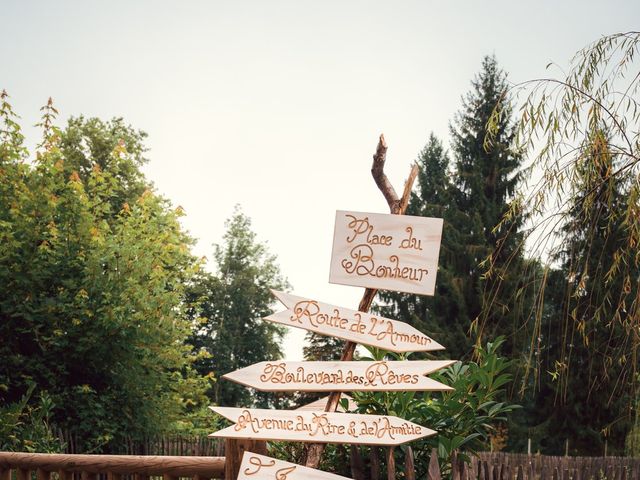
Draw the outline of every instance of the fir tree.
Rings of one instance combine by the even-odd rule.
[[[450,162],[449,157],[442,144],[432,133],[417,160],[420,167],[418,175],[418,191],[412,194],[406,214],[443,218],[445,223],[440,251],[440,261],[434,296],[419,296],[386,291],[378,293],[382,303],[375,307],[381,314],[391,318],[397,318],[409,323],[446,346],[449,355],[456,359],[451,352],[462,355],[468,347],[467,333],[469,322],[461,286],[464,282],[460,274],[466,270],[459,262],[466,260],[461,256],[464,243],[456,226],[463,219],[454,202],[455,188],[451,181]]]
[[[495,57],[484,57],[480,74],[472,82],[472,89],[463,100],[463,106],[451,126],[452,148],[455,159],[454,181],[456,186],[455,201],[458,210],[468,217],[459,225],[466,243],[464,254],[468,271],[464,292],[470,322],[476,322],[478,342],[482,342],[481,336],[492,337],[506,335],[505,354],[509,357],[514,350],[513,342],[522,322],[515,307],[516,297],[528,283],[523,274],[522,236],[518,232],[523,220],[521,216],[515,216],[508,222],[503,221],[520,181],[521,155],[513,151],[514,135],[511,106],[504,96],[507,89],[506,75],[498,66]],[[487,124],[494,121],[491,137],[487,137]],[[491,115],[498,105],[502,114],[497,118]]]
[[[483,335],[492,338],[504,333],[508,339],[505,346],[508,354],[514,350],[513,339],[519,320],[513,307],[516,293],[526,282],[522,275],[523,261],[519,237],[516,233],[504,240],[505,233],[519,228],[522,219],[518,218],[508,224],[501,221],[518,186],[521,157],[510,150],[513,139],[510,108],[503,98],[507,86],[505,75],[493,57],[484,57],[480,73],[472,83],[472,89],[463,99],[463,105],[451,127],[453,167],[440,142],[432,135],[418,160],[421,167],[418,192],[413,194],[408,210],[409,214],[444,218],[444,229],[434,298],[383,292],[381,311],[411,323],[444,345],[450,358],[465,358],[471,354],[474,343],[481,342]],[[490,143],[486,136],[486,127],[498,102],[503,103],[503,113]],[[470,331],[475,324],[479,338],[472,338]]]

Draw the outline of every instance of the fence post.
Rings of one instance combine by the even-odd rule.
[[[262,441],[247,439],[228,439],[225,440],[225,480],[236,480],[239,471],[242,458],[245,451],[247,451],[259,454],[267,455],[266,441]]]
[[[387,448],[387,480],[394,480],[395,478],[395,466],[394,447],[392,446]]]
[[[350,464],[352,475],[354,480],[365,480],[366,476],[365,475],[364,462],[358,446],[356,445],[350,445]]]
[[[379,480],[380,472],[380,457],[379,459],[380,452],[380,448],[377,446],[372,446],[370,452],[370,476],[371,480]]]
[[[415,475],[415,468],[413,451],[411,446],[405,446],[405,478],[408,480],[415,480],[416,476]]]
[[[439,466],[438,458],[436,449],[434,448],[431,453],[428,470],[428,477],[427,475],[428,480],[441,480],[441,474]]]

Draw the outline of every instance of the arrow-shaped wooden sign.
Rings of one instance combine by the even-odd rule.
[[[236,424],[209,435],[213,437],[232,438],[243,438],[256,440],[295,441],[321,443],[340,443],[382,445],[397,445],[435,434],[433,430],[393,416],[368,415],[328,412],[298,411],[240,408],[229,407],[209,407],[215,412],[230,420]]]
[[[271,291],[283,304],[288,309],[265,317],[266,320],[290,326],[301,328],[321,334],[341,338],[356,343],[360,343],[396,352],[408,352],[442,350],[444,347],[408,324],[398,321],[371,314],[323,303],[313,299],[293,295],[278,291]]]
[[[429,378],[426,375],[456,362],[444,359],[444,361],[396,361],[290,362],[285,361],[269,362],[262,362],[225,374],[223,378],[263,391],[313,391],[317,392],[334,391],[437,391],[452,390],[452,388]]]
[[[341,476],[302,466],[250,452],[245,452],[241,464],[239,474],[236,480],[351,480],[346,477]]]

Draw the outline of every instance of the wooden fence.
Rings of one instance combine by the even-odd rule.
[[[640,480],[640,460],[626,457],[570,457],[501,453],[482,453],[473,458],[470,465],[458,464],[452,475],[452,480],[625,480]],[[430,468],[429,480],[440,479],[439,472],[431,474]]]
[[[165,456],[129,456],[113,455],[49,454],[0,452],[0,480],[12,480],[14,471],[16,480],[31,480],[34,472],[37,480],[72,480],[78,478],[85,480],[96,480],[101,477],[110,480],[121,480],[125,477],[130,477],[134,480],[148,480],[153,476],[159,476],[166,480],[177,480],[185,477],[200,480],[224,478],[225,457]]]
[[[152,477],[160,477],[164,480],[177,480],[181,478],[192,478],[196,480],[219,479],[236,480],[238,463],[221,456],[154,456],[114,455],[47,454],[0,452],[0,480],[57,480],[148,480]],[[640,459],[621,457],[568,457],[499,453],[481,453],[468,464],[455,461],[453,471],[446,478],[441,474],[434,449],[425,480],[505,480],[640,480]],[[353,479],[381,479],[390,477],[379,470],[364,473],[353,468],[352,464]],[[396,471],[406,479],[417,479],[411,465],[396,465]],[[234,450],[231,456],[241,458],[241,452]]]
[[[142,440],[127,439],[116,446],[110,446],[105,453],[120,455],[156,455],[187,456],[224,456],[224,440],[202,436],[166,436],[164,437],[153,437]],[[75,435],[70,433],[61,431],[57,434],[64,452],[69,454],[88,453],[83,451]]]
[[[452,471],[445,476],[441,473],[435,448],[431,453],[426,478],[416,473],[412,454],[405,455],[404,465],[393,462],[390,469],[387,461],[387,472],[380,472],[380,460],[373,462],[379,455],[373,455],[366,459],[360,456],[355,449],[351,449],[351,475],[354,480],[379,480],[384,478],[388,480],[397,478],[396,473],[408,480],[442,480],[446,479],[457,480],[640,480],[640,458],[618,457],[568,457],[484,452],[472,457],[469,464],[455,458],[452,462]],[[386,456],[388,461],[393,457]],[[408,448],[406,453],[412,452]]]

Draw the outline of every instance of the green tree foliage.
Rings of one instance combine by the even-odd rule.
[[[535,419],[544,425],[545,436],[538,441],[541,450],[552,453],[562,451],[568,438],[571,451],[582,454],[597,455],[604,453],[604,441],[608,443],[608,452],[623,454],[626,434],[633,423],[633,390],[616,392],[615,384],[624,379],[624,362],[612,362],[607,354],[612,346],[628,341],[626,333],[618,321],[606,331],[598,326],[605,319],[615,319],[618,301],[631,291],[637,294],[637,283],[625,285],[625,275],[611,274],[608,267],[615,262],[614,256],[624,243],[623,219],[625,186],[609,175],[616,162],[615,156],[608,148],[607,134],[597,129],[591,136],[592,150],[576,161],[576,181],[571,188],[569,202],[571,215],[559,231],[559,246],[554,258],[560,266],[550,271],[548,284],[553,293],[546,298],[552,313],[543,317],[539,345],[541,368],[544,372],[536,398]],[[607,372],[601,383],[608,387],[603,390],[595,388],[589,378],[595,372]],[[612,286],[616,293],[612,300],[603,297],[610,296]]]
[[[145,148],[143,142],[146,137],[145,132],[135,130],[124,123],[123,119],[117,118],[107,122],[94,118],[79,117],[70,119],[66,128],[60,132],[59,147],[65,159],[64,165],[65,173],[70,174],[76,171],[86,188],[93,172],[96,168],[109,173],[108,183],[109,197],[105,198],[106,204],[102,206],[107,221],[115,217],[125,203],[133,203],[151,186],[140,169],[148,161],[144,156]],[[92,190],[86,193],[93,195]]]
[[[508,221],[503,220],[521,182],[522,155],[514,150],[514,128],[511,108],[505,98],[507,87],[506,76],[493,57],[484,57],[480,72],[473,81],[471,91],[463,98],[462,107],[451,126],[451,157],[433,133],[418,158],[419,167],[418,188],[413,192],[407,214],[444,218],[444,225],[435,295],[430,297],[383,292],[381,312],[412,324],[445,346],[447,358],[468,359],[487,338],[504,337],[503,351],[509,362],[510,374],[514,380],[507,386],[510,399],[522,392],[522,385],[531,379],[523,378],[521,366],[531,351],[530,336],[533,323],[527,310],[534,300],[535,286],[541,282],[542,273],[537,261],[524,259],[523,236],[519,233],[524,215],[512,215]],[[532,423],[529,409],[517,412],[510,418],[509,437],[513,442],[519,439],[526,443],[527,433],[523,426]],[[487,126],[497,105],[504,105],[503,113],[499,118],[490,141],[487,137]],[[533,409],[534,399],[522,396],[518,401]]]
[[[517,134],[518,146],[533,151],[531,166],[541,179],[515,203],[505,217],[530,214],[535,220],[527,233],[532,253],[548,262],[543,279],[537,286],[536,312],[528,368],[535,379],[533,383],[552,393],[554,408],[567,410],[589,432],[578,434],[579,425],[566,426],[572,434],[591,439],[591,446],[573,442],[581,451],[602,453],[602,440],[608,435],[610,451],[622,451],[622,432],[637,423],[638,371],[640,300],[637,287],[640,276],[640,139],[637,126],[640,122],[638,56],[640,32],[630,32],[603,37],[577,53],[566,76],[533,81],[513,87],[511,94],[520,97],[521,105]],[[498,104],[492,119],[494,124],[503,114]]]
[[[285,331],[283,327],[261,319],[273,312],[272,307],[274,301],[270,289],[287,289],[288,284],[281,274],[275,257],[269,253],[265,245],[257,241],[255,233],[251,231],[250,219],[237,208],[232,217],[227,221],[223,244],[215,246],[216,274],[202,274],[191,289],[190,297],[199,303],[199,308],[190,312],[197,325],[190,341],[196,349],[205,354],[196,364],[197,370],[203,375],[216,377],[257,362],[282,358],[281,343]],[[218,380],[208,394],[210,398],[216,405],[233,406],[250,406],[254,404],[265,407],[278,402],[278,397],[261,393],[252,393],[250,389],[226,380]]]
[[[345,341],[335,337],[321,335],[314,332],[308,332],[305,336],[306,345],[303,348],[303,356],[305,361],[326,361],[339,360],[345,345]],[[314,392],[307,392],[299,391],[294,396],[296,406],[302,406],[308,404],[318,399],[326,396],[326,393]]]
[[[498,66],[495,57],[484,57],[480,73],[472,83],[472,90],[463,101],[463,107],[456,117],[451,130],[455,166],[453,180],[456,186],[455,201],[458,210],[466,214],[467,219],[456,227],[462,232],[469,276],[463,291],[469,317],[475,324],[478,343],[485,337],[492,338],[503,334],[506,339],[504,350],[508,358],[520,349],[516,341],[523,320],[516,309],[516,292],[528,282],[523,278],[523,264],[522,235],[518,232],[523,220],[523,215],[514,215],[503,221],[521,179],[522,155],[513,150],[514,130],[510,102],[504,99],[507,88],[506,75]],[[497,104],[503,105],[502,114],[494,120],[491,141],[487,142],[487,125]]]
[[[38,452],[43,453],[58,453],[63,448],[54,432],[51,421],[53,405],[50,398],[46,392],[41,393],[36,403],[30,401],[36,385],[31,383],[27,391],[19,401],[0,406],[0,451]]]
[[[185,314],[184,287],[197,265],[189,250],[191,241],[177,223],[180,214],[146,184],[140,170],[143,135],[117,120],[105,123],[94,119],[72,119],[64,131],[52,126],[56,112],[50,102],[45,108],[42,125],[45,140],[30,163],[16,119],[3,91],[0,106],[0,320],[0,401],[9,404],[19,402],[33,383],[40,398],[49,398],[52,404],[52,423],[77,435],[81,450],[107,450],[127,437],[139,437],[170,429],[188,406],[196,404],[203,389],[190,367],[193,357],[184,341],[191,330]]]
[[[472,89],[463,100],[463,105],[451,127],[453,163],[438,139],[432,135],[418,158],[420,167],[418,191],[413,193],[408,210],[409,214],[444,218],[444,226],[435,296],[431,298],[393,293],[381,293],[382,312],[409,322],[431,335],[446,348],[451,358],[464,358],[472,353],[474,344],[484,337],[493,337],[502,334],[508,338],[505,347],[508,356],[516,349],[514,342],[520,319],[514,307],[516,292],[525,281],[521,276],[523,257],[519,234],[505,236],[510,229],[517,230],[523,219],[514,216],[511,223],[501,223],[520,179],[521,156],[512,150],[513,132],[510,108],[506,107],[490,144],[486,140],[486,126],[496,105],[500,103],[507,87],[505,75],[493,57],[485,57],[479,74],[472,83]],[[471,337],[471,328],[476,326],[477,338]]]
[[[382,313],[392,318],[398,318],[410,323],[420,330],[425,332],[445,345],[452,358],[461,358],[469,353],[471,345],[468,332],[471,321],[465,300],[465,287],[470,269],[468,256],[464,254],[465,244],[463,232],[459,228],[468,217],[458,209],[454,201],[456,189],[451,180],[450,159],[441,142],[431,133],[426,145],[419,155],[418,192],[412,192],[407,214],[443,218],[445,223],[441,248],[435,296],[431,297],[401,294],[393,292],[380,292],[379,295],[383,302],[383,306],[376,306]]]
[[[320,335],[313,332],[308,332],[305,336],[306,344],[303,348],[304,361],[324,361],[339,360],[346,341],[344,341],[335,337]]]

